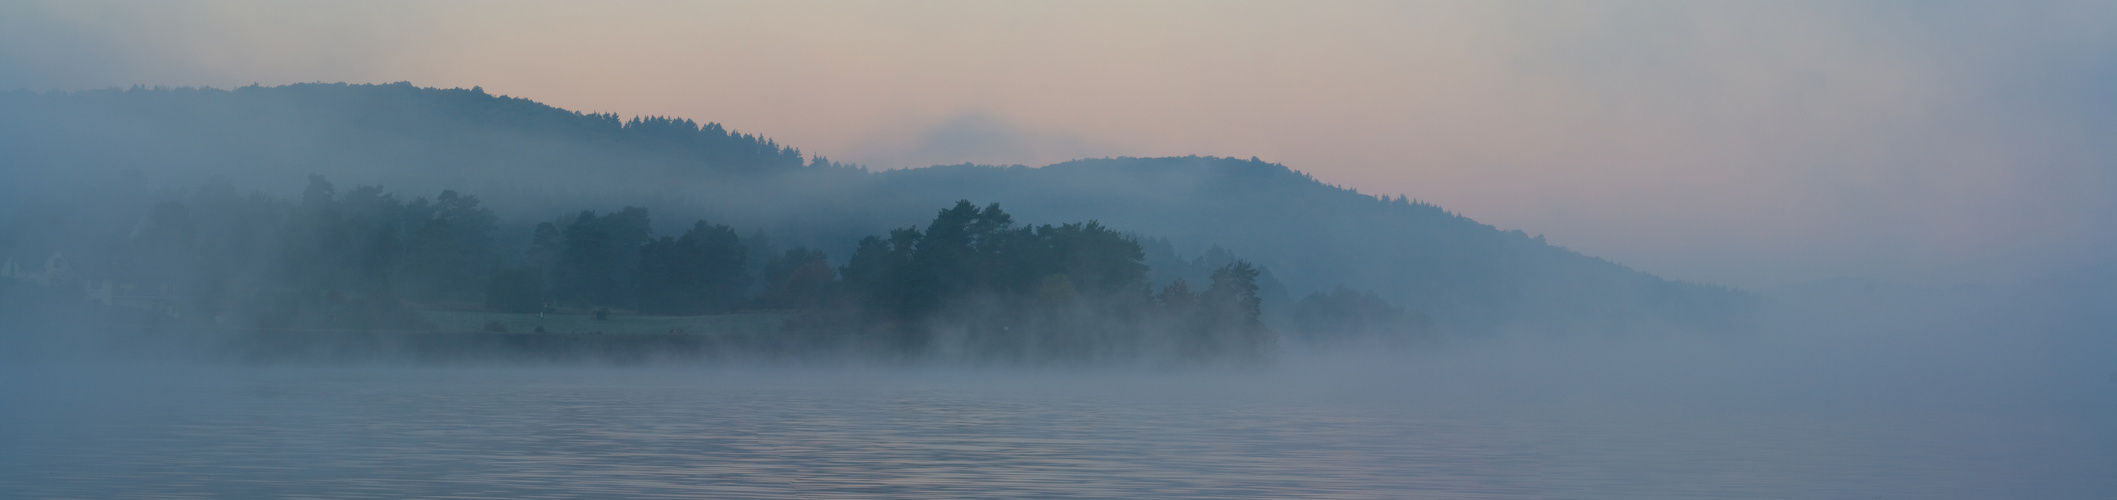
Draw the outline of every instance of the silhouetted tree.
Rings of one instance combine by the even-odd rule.
[[[787,309],[816,310],[836,305],[839,284],[824,252],[803,247],[796,247],[772,258],[764,268],[765,291],[757,300],[758,307],[769,309]]]
[[[1244,260],[1224,266],[1213,273],[1211,286],[1199,296],[1198,316],[1184,348],[1187,354],[1202,359],[1226,358],[1244,362],[1262,361],[1276,346],[1276,336],[1260,322],[1260,302],[1256,281],[1259,271]]]
[[[648,213],[644,208],[627,207],[621,211],[598,217],[593,211],[582,211],[563,232],[565,246],[553,270],[557,278],[555,291],[559,298],[575,301],[583,305],[630,306],[633,291],[630,285],[639,256],[638,248],[650,237]]]
[[[923,236],[916,228],[893,229],[887,239],[875,236],[863,238],[841,273],[847,285],[859,299],[859,304],[867,314],[901,320],[913,319],[906,302],[905,283],[914,250]]]
[[[746,293],[751,296],[758,296],[766,292],[770,282],[766,268],[779,257],[779,251],[773,244],[765,231],[761,228],[755,230],[748,236],[743,238],[741,242],[747,251],[746,255],[750,257],[748,264],[750,276],[766,278],[752,281],[751,288]]]
[[[725,311],[740,303],[750,283],[746,260],[746,249],[731,228],[699,221],[680,237],[661,237],[641,247],[636,282],[640,311],[649,314],[694,314]]]
[[[445,191],[432,203],[421,197],[403,208],[408,225],[416,225],[405,248],[399,281],[407,283],[416,293],[416,297],[432,300],[462,300],[475,296],[493,257],[489,249],[489,242],[498,220],[490,210],[480,207],[477,197],[459,195],[454,191]]]

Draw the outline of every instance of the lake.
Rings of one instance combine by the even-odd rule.
[[[1749,397],[1717,398],[1671,386],[1632,392],[1595,389],[1627,380],[1622,372],[1585,377],[1521,369],[1518,362],[1365,359],[1357,362],[1286,362],[1272,369],[1244,371],[1050,370],[767,367],[287,367],[31,364],[0,368],[0,498],[1798,498],[2110,498],[2117,489],[2111,422],[2100,410],[2047,410],[1909,400],[1876,405],[1846,403],[1791,405]]]

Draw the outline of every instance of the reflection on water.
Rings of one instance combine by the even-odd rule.
[[[1523,407],[1401,398],[1351,398],[1286,391],[1251,394],[1238,382],[1207,384],[1180,376],[1085,377],[904,374],[776,371],[527,369],[487,370],[343,368],[131,372],[108,380],[65,380],[65,373],[10,369],[0,403],[0,498],[935,498],[940,497],[1175,498],[2108,498],[2114,483],[2100,474],[2117,469],[2101,422],[2061,416],[1999,418],[1964,412],[1816,413],[1702,412],[1662,406],[1576,402]]]

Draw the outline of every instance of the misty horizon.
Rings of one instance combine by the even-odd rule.
[[[2015,283],[2080,267],[2106,266],[2116,244],[2113,189],[2107,98],[2108,6],[2091,1],[2016,6],[1795,3],[1769,6],[1660,6],[1620,2],[1556,8],[1492,2],[1343,6],[1045,3],[999,6],[932,4],[917,8],[733,4],[586,6],[405,3],[387,7],[27,2],[0,14],[0,89],[81,90],[141,84],[225,88],[305,82],[410,82],[530,98],[565,109],[719,122],[841,161],[886,169],[960,163],[1044,165],[1083,157],[1256,156],[1368,193],[1403,194],[1674,279],[1764,289],[1841,276],[1928,286]]]
[[[2117,30],[2109,3],[1795,2],[1774,4],[1425,2],[604,3],[419,1],[355,3],[0,2],[0,498],[48,498],[2109,498],[2117,488],[2117,261]]]

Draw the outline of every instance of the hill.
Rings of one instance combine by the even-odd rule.
[[[112,89],[76,93],[0,93],[0,193],[10,200],[0,218],[0,255],[31,261],[49,250],[95,246],[84,227],[129,225],[152,201],[215,176],[285,195],[319,173],[344,186],[376,184],[415,194],[451,189],[479,194],[503,219],[499,250],[519,252],[531,224],[560,218],[581,207],[649,207],[669,234],[694,217],[766,234],[778,244],[819,247],[842,263],[860,237],[923,222],[957,199],[999,203],[1027,224],[1095,220],[1118,230],[1161,238],[1186,259],[1218,251],[1258,263],[1285,287],[1281,302],[1340,286],[1372,291],[1387,301],[1427,314],[1443,326],[1471,330],[1511,327],[1613,329],[1644,325],[1724,326],[1740,318],[1753,300],[1747,293],[1711,286],[1673,282],[1400,197],[1375,197],[1332,186],[1284,166],[1261,161],[1206,157],[1085,159],[1042,167],[962,165],[874,172],[811,156],[771,140],[685,119],[581,113],[472,89],[432,89],[402,83],[378,85],[314,84],[231,89]]]

